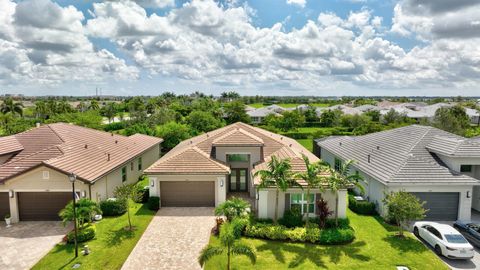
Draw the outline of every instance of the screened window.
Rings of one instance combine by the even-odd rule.
[[[293,193],[291,194],[290,195],[290,207],[293,211],[293,209],[298,209],[302,214],[307,213],[314,213],[315,206],[314,203],[314,199],[315,195],[314,194],[310,194],[309,205],[307,210],[307,198],[306,194],[298,193]]]
[[[230,162],[248,162],[249,160],[249,155],[247,154],[227,154],[227,161]]]
[[[472,165],[461,165],[460,167],[460,171],[463,172],[472,172]]]
[[[342,161],[340,159],[336,158],[335,157],[334,165],[334,169],[338,171],[340,170],[342,165]]]
[[[121,171],[122,178],[122,182],[126,182],[127,180],[127,168],[125,167],[123,167]]]
[[[142,159],[140,156],[138,159],[138,170],[142,170]]]

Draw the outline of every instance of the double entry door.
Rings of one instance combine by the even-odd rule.
[[[247,183],[248,179],[248,174],[247,176],[248,169],[245,169],[231,168],[231,173],[229,179],[229,191],[232,192],[237,192],[248,191],[248,187]]]

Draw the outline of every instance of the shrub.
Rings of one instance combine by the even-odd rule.
[[[94,238],[96,233],[96,230],[94,225],[86,225],[77,231],[77,242],[80,243],[88,241]],[[73,231],[72,231],[67,234],[67,242],[70,243],[74,243],[75,232]]]
[[[223,218],[219,217],[218,216],[215,220],[216,222],[215,226],[212,228],[211,233],[216,236],[218,236],[220,231],[220,228],[221,226],[224,222]]]
[[[255,218],[254,221],[254,223],[262,223],[267,224],[271,224],[275,223],[273,221],[273,219],[269,218]]]
[[[338,221],[338,226],[336,226],[335,221],[335,219],[327,219],[325,226],[325,228],[337,228],[341,229],[350,228],[350,222],[348,218],[339,218]]]
[[[287,210],[285,211],[283,217],[279,219],[279,223],[282,225],[286,226],[288,228],[299,227],[303,226],[303,221],[302,216],[299,210],[294,208],[295,209]]]
[[[100,209],[102,210],[103,216],[119,216],[123,214],[127,211],[127,204],[125,200],[119,200],[114,198],[110,198],[108,199],[100,202]]]
[[[222,215],[226,217],[228,221],[232,221],[233,219],[238,218],[247,217],[248,215],[248,209],[251,207],[249,203],[245,200],[241,198],[238,198],[234,197],[222,203],[217,207],[215,209],[215,213],[216,215],[221,216]]]
[[[135,202],[138,203],[144,203],[148,202],[149,196],[149,187],[147,186],[144,187],[140,185],[137,185],[137,188],[138,196],[135,197]]]
[[[351,228],[333,228],[329,229],[321,230],[318,241],[321,244],[344,244],[352,242],[355,238],[355,234],[353,229]]]
[[[148,208],[151,210],[157,211],[159,209],[160,205],[160,198],[155,196],[151,196],[148,200]]]
[[[126,128],[127,124],[126,122],[116,122],[108,124],[107,124],[103,126],[104,131],[108,132],[113,131],[120,130]]]
[[[307,139],[312,136],[313,136],[313,134],[309,132],[290,132],[286,133],[281,134],[288,137],[289,137],[293,139]]]
[[[330,211],[330,210],[326,201],[322,198],[320,198],[320,199],[316,201],[318,221],[320,221],[318,223],[320,228],[324,228],[327,220],[329,216],[333,214],[333,211]]]
[[[376,214],[375,205],[373,202],[363,201],[357,201],[354,197],[353,195],[348,195],[349,210],[350,209],[357,214],[370,215],[374,215]]]

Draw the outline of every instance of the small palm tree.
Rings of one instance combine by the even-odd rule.
[[[84,223],[91,223],[92,217],[96,214],[102,214],[101,210],[98,205],[98,204],[91,200],[83,198],[76,202],[76,216],[78,228],[82,230]],[[74,220],[73,201],[70,201],[66,206],[66,207],[59,212],[59,216],[63,219],[62,220],[64,227],[68,222],[72,222]]]
[[[100,108],[99,104],[97,100],[92,100],[91,99],[90,104],[88,108],[91,110],[99,110]]]
[[[248,257],[253,264],[257,263],[256,262],[256,253],[255,249],[249,246],[239,243],[237,236],[240,235],[235,232],[235,227],[231,222],[226,222],[221,226],[219,239],[220,239],[221,246],[215,246],[209,245],[202,250],[198,259],[199,264],[203,267],[206,262],[209,261],[212,257],[221,255],[226,253],[227,257],[227,270],[230,270],[231,262],[231,257],[234,255],[243,255]]]
[[[296,186],[301,187],[298,183],[294,178],[291,169],[291,164],[289,159],[279,160],[276,156],[272,156],[270,161],[267,163],[268,169],[266,170],[260,170],[256,172],[254,176],[260,176],[261,181],[258,186],[258,190],[271,187],[275,187],[276,191],[275,204],[274,223],[277,223],[278,217],[278,209],[279,193],[280,191],[285,192],[289,187]]]
[[[306,193],[307,201],[306,205],[307,209],[306,213],[306,223],[305,225],[307,229],[309,224],[308,210],[312,202],[310,202],[310,195],[311,189],[320,189],[321,192],[325,189],[323,185],[326,181],[326,176],[322,176],[321,173],[327,170],[324,163],[320,161],[315,163],[310,163],[309,159],[306,155],[302,154],[303,159],[306,167],[306,170],[303,172],[295,174],[295,179],[303,180],[306,184]]]
[[[358,182],[363,179],[358,173],[350,174],[350,170],[351,166],[355,162],[352,160],[348,160],[342,164],[338,170],[328,167],[328,171],[330,175],[326,177],[328,187],[331,191],[335,193],[335,223],[338,227],[338,207],[339,197],[338,190],[345,189],[352,186],[358,187],[363,194],[364,192],[364,187]]]
[[[215,209],[215,214],[219,216],[220,215],[224,215],[227,219],[228,221],[232,221],[234,218],[246,216],[247,215],[247,211],[250,207],[250,204],[246,201],[245,200],[240,198],[232,197],[232,198],[222,203],[217,207]]]
[[[10,113],[14,116],[16,114],[20,115],[18,116],[23,116],[23,104],[20,102],[14,102],[14,101],[11,97],[6,99],[5,99],[1,105],[0,106],[0,112],[4,114]]]

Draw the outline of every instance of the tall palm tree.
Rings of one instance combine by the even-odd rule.
[[[341,164],[340,169],[336,170],[329,166],[328,171],[330,175],[326,178],[328,187],[331,191],[335,193],[335,223],[338,227],[338,210],[339,194],[339,190],[343,189],[347,189],[349,187],[354,186],[360,189],[361,192],[364,193],[364,188],[359,181],[364,179],[357,173],[351,174],[350,171],[351,166],[355,162],[352,160],[348,160]]]
[[[114,119],[117,112],[116,104],[113,102],[108,102],[103,109],[103,112],[104,116],[108,118],[109,123],[111,123],[113,119]]]
[[[23,104],[20,102],[16,102],[10,97],[6,99],[5,99],[1,105],[0,106],[0,112],[4,114],[8,113],[12,113],[12,115],[18,114],[19,116],[23,116]]]
[[[289,159],[285,159],[279,160],[276,156],[272,156],[271,160],[267,163],[268,169],[266,170],[260,170],[256,172],[254,176],[260,176],[261,181],[258,186],[258,190],[266,188],[274,187],[276,190],[275,204],[274,223],[277,223],[278,215],[278,209],[279,193],[280,191],[285,192],[289,187],[296,186],[301,187],[298,183],[294,178],[291,169],[291,164]]]
[[[61,100],[57,105],[57,113],[69,113],[73,111],[73,109],[71,105],[65,100]]]
[[[205,263],[213,257],[221,255],[225,253],[227,254],[227,270],[230,270],[231,262],[231,257],[234,255],[243,255],[248,257],[253,265],[256,261],[256,253],[255,249],[249,246],[239,243],[237,237],[238,233],[235,232],[235,226],[229,222],[225,222],[220,229],[220,235],[219,235],[221,246],[215,246],[209,245],[202,250],[198,259],[199,264],[203,267]]]
[[[44,100],[40,100],[35,102],[35,106],[34,110],[37,118],[46,118],[48,114],[48,109],[47,105]]]
[[[307,229],[309,224],[308,210],[310,207],[310,195],[311,189],[320,189],[320,191],[324,191],[324,185],[323,185],[326,181],[326,176],[320,174],[327,170],[325,163],[320,161],[315,163],[310,163],[309,159],[306,155],[302,154],[303,159],[306,167],[306,170],[303,172],[295,174],[295,179],[303,180],[306,184],[306,193],[307,201],[306,205],[307,209],[306,214],[306,223],[305,225]]]

